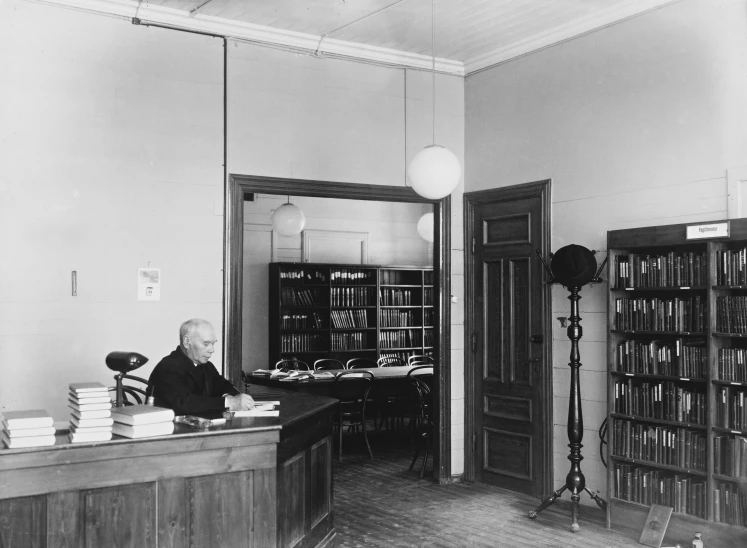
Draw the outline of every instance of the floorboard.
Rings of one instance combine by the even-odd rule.
[[[640,548],[637,539],[606,529],[604,513],[600,509],[581,506],[579,522],[582,530],[578,533],[570,533],[570,505],[564,501],[555,504],[541,513],[536,520],[530,520],[526,515],[539,504],[531,497],[485,484],[456,483],[449,485],[437,485],[428,478],[432,470],[432,462],[429,456],[425,478],[419,479],[420,458],[412,472],[408,470],[412,456],[406,436],[401,435],[390,438],[385,431],[370,435],[374,459],[369,459],[360,440],[344,435],[342,460],[334,464],[334,501],[338,548],[419,547],[447,548],[462,547],[492,547],[532,548],[539,547],[568,548],[582,545],[597,548]]]

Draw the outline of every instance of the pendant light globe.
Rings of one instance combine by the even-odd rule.
[[[407,169],[408,178],[413,189],[417,194],[427,199],[436,200],[446,197],[455,190],[461,178],[461,163],[455,154],[447,148],[435,144],[426,147],[414,156]]]
[[[294,236],[300,234],[304,227],[306,219],[303,211],[292,203],[286,203],[277,208],[272,215],[272,222],[273,230],[283,236]]]
[[[419,220],[417,224],[417,230],[419,235],[425,240],[430,243],[434,242],[434,215],[431,211],[423,215]]]

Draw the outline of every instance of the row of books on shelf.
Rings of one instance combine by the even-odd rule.
[[[379,292],[381,306],[412,306],[415,304],[413,300],[413,291],[408,289],[382,288]]]
[[[331,289],[331,306],[336,307],[365,306],[375,306],[375,288],[371,287],[337,287]]]
[[[327,283],[327,275],[324,271],[313,268],[284,268],[280,270],[279,275],[280,279],[285,280],[294,280],[300,282],[319,284]]]
[[[716,331],[724,333],[747,333],[747,296],[720,296],[716,298]]]
[[[333,333],[331,337],[331,344],[332,350],[363,350],[369,348],[368,339],[366,333],[354,332],[352,333]]]
[[[705,340],[687,340],[680,338],[673,340],[653,340],[649,341],[627,340],[620,342],[617,346],[616,370],[621,372],[658,375],[677,376],[691,378],[706,378],[708,365],[706,344]]]
[[[281,352],[321,351],[326,350],[323,338],[319,334],[307,333],[298,333],[296,334],[285,334],[281,335]]]
[[[713,437],[714,449],[714,473],[737,478],[747,479],[747,437],[734,436],[730,435],[721,435]]]
[[[682,387],[671,381],[652,383],[648,382],[634,383],[632,378],[615,382],[613,408],[615,413],[644,418],[682,422],[705,425],[706,419],[706,395],[693,389]]]
[[[654,463],[680,467],[690,470],[699,470],[705,472],[706,468],[707,442],[705,433],[686,429],[649,425],[616,419],[614,424],[613,435],[613,454],[624,458],[649,461]]]
[[[731,429],[747,431],[747,393],[744,389],[740,389],[735,387],[719,387],[717,391],[716,400],[716,420],[717,426]]]
[[[388,331],[379,332],[379,340],[381,348],[421,347],[421,330],[405,329],[406,330]]]
[[[421,271],[395,270],[389,270],[381,269],[380,281],[382,285],[419,285],[422,283],[421,276]],[[431,277],[431,281],[427,281],[428,275],[432,272],[425,272],[426,284],[433,282]]]
[[[310,314],[282,314],[280,318],[280,325],[281,329],[325,329],[325,322],[323,317],[318,313],[312,313]]]
[[[304,289],[289,287],[283,287],[281,290],[281,306],[306,307],[317,307],[326,306],[326,302],[324,298],[324,294],[318,289]]]
[[[647,505],[656,504],[673,508],[674,512],[688,514],[705,519],[707,515],[706,495],[707,489],[705,479],[667,471],[652,469],[636,465],[617,463],[614,467],[614,477],[613,496],[619,499]]]
[[[615,305],[615,325],[618,330],[652,331],[671,332],[703,332],[706,328],[706,300],[698,295],[693,297],[683,298],[660,298],[656,297],[646,298],[617,298]]]
[[[720,522],[743,527],[747,525],[747,489],[741,488],[733,484],[718,482],[716,486],[713,499],[714,505],[714,521]]]
[[[388,310],[380,310],[380,327],[407,327],[416,325],[416,316],[413,310],[406,311],[396,310]]]
[[[332,323],[332,327],[336,329],[355,328],[364,328],[368,327],[368,321],[366,311],[362,309],[355,310],[332,310],[330,316]]]
[[[374,269],[333,268],[330,272],[331,283],[335,285],[339,284],[344,285],[376,285],[376,270]]]
[[[720,380],[737,382],[747,382],[747,349],[743,348],[724,348],[718,350],[718,361],[717,365],[718,371],[718,377]]]
[[[745,264],[747,261],[747,248],[732,250],[721,250],[716,252],[717,265],[716,272],[716,284],[722,286],[747,285],[747,268]]]
[[[707,282],[707,265],[705,252],[672,252],[665,254],[636,254],[620,255],[614,258],[615,288],[645,288],[705,286]]]
[[[423,304],[427,306],[432,306],[434,303],[434,290],[431,288],[424,288],[423,291]]]

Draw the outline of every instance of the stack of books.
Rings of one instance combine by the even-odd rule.
[[[134,405],[115,408],[112,414],[113,422],[113,434],[129,438],[143,438],[173,434],[175,413],[171,409],[147,405]]]
[[[112,404],[107,387],[98,382],[81,382],[70,384],[68,404],[71,409],[70,428],[69,438],[71,442],[109,441],[112,436],[112,423],[111,412]]]
[[[4,444],[7,448],[22,448],[55,445],[55,429],[53,425],[53,418],[44,410],[27,410],[25,411],[9,411],[4,413],[2,422],[3,428],[1,436]]]

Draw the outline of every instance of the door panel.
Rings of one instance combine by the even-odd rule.
[[[470,217],[474,253],[469,272],[473,301],[469,323],[474,328],[472,366],[474,454],[475,479],[537,496],[544,494],[552,461],[551,442],[552,426],[546,418],[553,403],[545,397],[551,377],[547,350],[542,342],[547,325],[547,290],[544,283],[541,261],[534,250],[546,248],[544,198],[541,191],[508,199],[482,200],[474,205]]]

